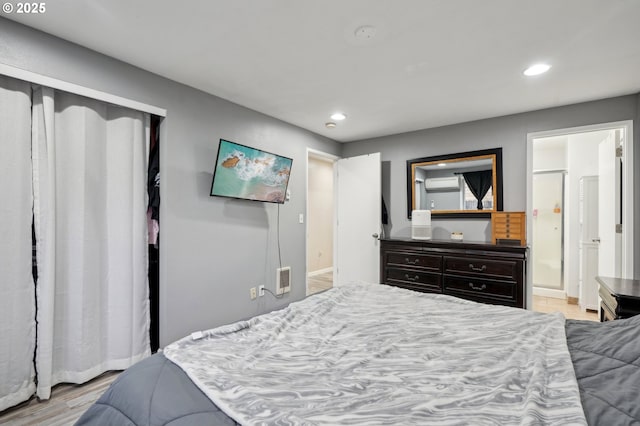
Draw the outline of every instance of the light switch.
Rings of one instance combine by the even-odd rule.
[[[305,214],[301,213],[299,215],[299,223],[302,224],[304,223],[304,215]]]

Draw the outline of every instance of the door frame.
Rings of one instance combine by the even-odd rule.
[[[527,164],[526,201],[527,213],[531,218],[532,206],[533,164],[533,143],[534,139],[604,130],[611,130],[624,127],[626,136],[622,159],[625,166],[623,172],[622,180],[623,190],[623,204],[622,219],[624,224],[622,236],[622,266],[621,270],[622,278],[634,279],[634,216],[633,211],[634,207],[633,156],[634,147],[633,120],[620,121],[543,131],[527,133]],[[533,285],[532,280],[532,274],[528,274],[527,283],[527,300],[532,300]],[[532,234],[532,226],[531,221],[527,221],[527,239],[531,242]]]
[[[323,159],[335,164],[336,161],[341,158],[339,156],[307,147],[307,154],[305,160],[306,165],[305,182],[305,214],[306,218],[305,223],[305,296],[309,296],[309,287],[308,276],[309,266],[308,262],[309,244],[309,163],[309,158],[312,157]],[[336,211],[336,196],[335,176],[334,179],[333,195],[334,203],[333,215],[335,219]],[[335,244],[335,228],[333,238]]]

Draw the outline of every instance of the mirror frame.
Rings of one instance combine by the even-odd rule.
[[[490,218],[492,212],[503,211],[502,188],[503,184],[502,169],[502,148],[489,149],[419,158],[417,159],[407,160],[407,215],[410,220],[414,202],[415,180],[415,171],[416,167],[434,163],[449,162],[457,162],[474,159],[474,157],[493,157],[493,185],[494,209],[486,211],[472,210],[432,210],[432,217],[437,218]]]

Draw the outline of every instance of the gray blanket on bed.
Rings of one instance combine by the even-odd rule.
[[[197,340],[188,337],[165,348],[164,355],[180,366],[201,390],[231,417],[243,425],[301,425],[305,424],[348,425],[362,424],[445,425],[464,424],[487,425],[520,425],[524,424],[571,425],[585,424],[579,393],[565,338],[564,317],[472,302],[448,296],[413,292],[382,285],[353,283],[291,305],[286,309],[204,332],[205,337]]]
[[[567,341],[578,381],[583,407],[589,425],[640,425],[640,330],[640,316],[629,319],[605,323],[568,320],[565,325]],[[82,417],[76,425],[83,426],[122,425],[127,426],[197,426],[236,425],[234,421],[220,411],[214,403],[200,391],[180,368],[159,353],[140,362],[121,374],[108,391]]]
[[[161,354],[156,354],[136,364],[121,374],[105,393],[83,415],[75,425],[80,426],[213,426],[238,425],[227,416],[189,380],[185,373]]]
[[[587,419],[590,425],[617,426],[640,425],[640,315],[627,319],[594,324],[593,322],[568,320],[566,326],[567,339]]]

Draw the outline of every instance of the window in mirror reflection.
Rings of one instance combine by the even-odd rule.
[[[468,186],[465,181],[464,186],[464,210],[473,210],[477,209],[477,199]],[[486,194],[482,200],[483,210],[493,210],[493,192],[491,187]]]

